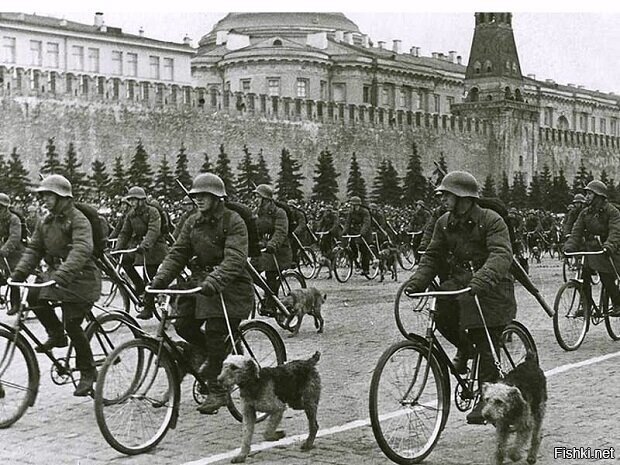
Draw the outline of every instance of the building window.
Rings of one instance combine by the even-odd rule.
[[[150,56],[149,59],[149,63],[150,73],[149,75],[151,79],[159,79],[160,77],[160,62],[159,57],[155,56]]]
[[[73,66],[73,70],[84,71],[84,48],[81,46],[72,46]]]
[[[112,67],[112,74],[117,75],[122,75],[123,73],[123,53],[120,51],[112,51],[111,53]]]
[[[115,77],[112,81],[112,97],[114,100],[118,100],[120,95],[120,79],[116,78]]]
[[[67,94],[72,94],[73,92],[73,77],[71,74],[67,74],[66,76],[66,80],[65,91]]]
[[[80,79],[80,94],[83,95],[88,95],[89,91],[89,77],[85,75]]]
[[[371,86],[367,85],[364,85],[363,88],[362,102],[370,104],[371,102]]]
[[[174,60],[171,58],[164,58],[163,61],[163,79],[165,80],[172,81],[174,78]]]
[[[138,75],[137,68],[138,70],[138,57],[136,53],[128,53],[126,54],[127,60],[127,72],[128,76],[137,77]]]
[[[512,65],[512,72],[515,74],[517,74],[518,71],[516,62],[513,62]]]
[[[439,114],[440,112],[441,114],[441,98],[439,94],[435,94],[433,95],[434,103],[434,112]]]
[[[105,92],[105,87],[106,81],[105,77],[101,76],[97,78],[97,89],[98,95],[103,96],[104,96]]]
[[[426,95],[424,90],[419,90],[418,92],[418,96],[417,109],[421,111],[426,111],[427,106],[426,105]]]
[[[544,108],[544,123],[543,121],[544,126],[550,127],[554,126],[552,124],[552,116],[553,108]]]
[[[610,132],[612,136],[618,136],[618,123],[616,118],[612,118],[610,122]]]
[[[16,63],[16,38],[4,36],[3,39],[3,63]]]
[[[31,58],[30,65],[37,66],[42,66],[42,41],[31,40],[30,43]]]
[[[309,84],[307,79],[298,78],[297,81],[297,86],[296,84],[297,89],[296,94],[298,98],[307,98],[308,94],[308,90]]]
[[[320,83],[320,100],[328,100],[328,92],[329,94],[328,88],[327,81],[321,80]]]
[[[606,120],[603,118],[600,119],[599,131],[600,133],[605,134],[606,134]]]
[[[243,79],[241,80],[240,81],[240,90],[245,93],[249,93],[251,88],[251,79]]]
[[[280,94],[280,79],[278,78],[269,78],[268,81],[268,95],[271,96],[279,96]]]
[[[594,133],[595,131],[596,133],[596,117],[592,116],[591,119],[591,125],[590,132]]]
[[[126,84],[126,96],[127,100],[132,101],[135,99],[135,82],[133,81],[127,81]]]
[[[407,96],[407,89],[403,87],[399,89],[399,97],[398,106],[401,107],[405,107],[405,109],[408,105]]]
[[[475,73],[479,74],[481,70],[481,63],[478,61],[477,60],[474,64],[474,69]]]
[[[492,71],[492,65],[491,61],[487,60],[485,62],[485,71],[488,73]]]
[[[141,88],[142,93],[141,100],[146,101],[150,100],[149,99],[149,83],[147,82],[143,82]]]
[[[455,99],[454,97],[450,96],[446,97],[446,99],[449,112],[450,111],[452,106],[454,105]]]
[[[47,42],[47,66],[51,68],[59,68],[59,44],[54,42]]]
[[[98,73],[100,68],[99,65],[99,49],[97,48],[89,48],[88,51],[88,71],[94,73]]]
[[[334,102],[346,102],[346,85],[343,83],[335,83],[332,85],[333,93],[333,98]]]

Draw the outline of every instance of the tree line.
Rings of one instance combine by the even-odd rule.
[[[156,197],[162,197],[170,201],[179,201],[184,195],[175,183],[176,178],[187,187],[191,185],[193,177],[190,170],[185,146],[182,142],[173,161],[165,154],[154,168],[149,162],[149,155],[140,140],[127,166],[121,156],[116,156],[109,171],[105,160],[94,159],[88,173],[84,170],[73,143],[69,143],[66,153],[62,159],[57,150],[54,137],[47,140],[44,160],[40,170],[41,175],[62,174],[70,180],[76,196],[84,195],[99,200],[123,196],[129,186],[142,186]],[[448,169],[443,153],[430,177],[424,175],[417,145],[413,142],[404,177],[399,173],[390,160],[384,159],[377,166],[371,186],[367,186],[355,152],[351,156],[346,187],[347,198],[356,195],[366,202],[397,206],[413,205],[417,200],[431,199],[435,187]],[[570,187],[562,170],[554,176],[546,164],[540,173],[536,172],[528,186],[522,172],[515,173],[511,183],[504,172],[499,186],[490,174],[484,181],[481,194],[486,197],[500,197],[506,204],[521,208],[541,208],[555,212],[563,212],[575,194],[594,178],[582,162]],[[242,201],[249,201],[256,185],[273,182],[261,148],[257,154],[251,153],[247,146],[243,146],[243,155],[234,173],[225,147],[222,143],[213,163],[207,153],[203,153],[203,162],[198,172],[214,172],[224,180],[229,197]],[[338,178],[342,175],[335,170],[333,154],[326,147],[317,156],[309,200],[336,203],[339,199]],[[302,188],[305,177],[301,172],[301,164],[285,147],[280,153],[279,171],[275,180],[276,195],[281,200],[304,200],[306,196]],[[16,147],[7,159],[0,153],[0,183],[9,195],[25,197],[34,183],[24,166]],[[603,169],[599,179],[608,185],[613,199],[620,189]]]

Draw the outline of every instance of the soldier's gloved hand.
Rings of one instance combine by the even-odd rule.
[[[201,288],[201,294],[202,294],[208,297],[216,295],[218,291],[217,290],[210,280],[206,280],[202,283]]]
[[[603,250],[603,253],[607,256],[611,256],[613,253],[610,247],[605,245],[602,250]]]
[[[167,283],[163,280],[156,277],[155,277],[148,286],[154,289],[164,289],[167,287]]]
[[[57,286],[62,287],[68,287],[68,282],[67,282],[63,279],[58,277],[57,273],[52,273],[50,277],[50,279],[55,281]]]
[[[0,257],[5,258],[7,258],[9,254],[9,252],[5,250],[0,250]]]
[[[19,282],[23,282],[27,279],[28,275],[27,273],[20,271],[16,271],[11,272],[10,278],[12,281]]]
[[[136,253],[141,254],[143,254],[145,251],[146,250],[144,246],[140,245],[138,245],[136,249]]]
[[[265,247],[265,252],[269,254],[275,254],[276,249],[275,248],[273,245],[269,244]]]
[[[472,278],[469,283],[469,287],[471,288],[470,294],[475,295],[479,295],[479,296],[484,294],[486,289],[483,283],[479,282],[476,278]]]
[[[422,292],[424,292],[425,289],[424,289],[419,285],[414,282],[411,281],[407,283],[407,284],[403,291],[406,296],[410,297],[414,294]]]

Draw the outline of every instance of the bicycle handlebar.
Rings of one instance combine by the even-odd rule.
[[[180,295],[185,295],[194,294],[200,292],[202,288],[200,287],[196,287],[188,289],[155,289],[147,285],[144,292],[151,294],[157,294]]]
[[[56,284],[56,280],[51,280],[44,282],[36,283],[20,282],[14,281],[9,278],[6,283],[10,286],[16,287],[35,288],[40,288],[52,286]]]
[[[323,236],[329,234],[329,231],[319,231],[314,234],[318,236]]]
[[[407,234],[408,235],[413,237],[414,236],[422,234],[425,231],[421,230],[419,231],[408,231]]]
[[[454,296],[464,294],[472,290],[470,286],[465,288],[451,291],[430,291],[426,292],[416,293],[407,294],[408,297],[431,297],[450,296]]]
[[[355,235],[343,235],[340,237],[345,238],[357,238],[361,237],[361,234],[357,234]]]
[[[601,255],[605,253],[604,249],[599,251],[588,251],[568,252],[564,252],[564,255],[568,257],[575,256],[596,255]]]
[[[138,248],[139,247],[133,247],[135,248],[127,249],[122,249],[114,250],[109,252],[110,255],[116,255],[132,253],[137,252]]]

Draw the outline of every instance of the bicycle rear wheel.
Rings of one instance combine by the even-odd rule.
[[[379,266],[378,249],[373,245],[368,246],[372,252],[370,259],[369,268],[369,272],[365,276],[367,279],[372,280],[378,276],[379,272]],[[374,259],[371,257],[374,255]]]
[[[90,322],[86,329],[86,335],[90,343],[96,368],[102,366],[106,358],[111,354],[113,350],[124,342],[138,337],[142,334],[140,330],[140,325],[134,318],[127,314],[120,312],[111,312],[96,317],[96,322]]]
[[[405,270],[412,270],[415,265],[415,255],[411,244],[404,244],[399,247],[398,260],[401,267]]]
[[[589,305],[586,305],[586,298],[580,283],[574,281],[570,281],[561,287],[556,296],[554,304],[554,310],[555,312],[553,320],[554,334],[559,345],[566,351],[572,351],[577,349],[582,343],[589,327],[589,316],[590,310]]]
[[[339,248],[335,250],[333,262],[333,269],[336,279],[341,283],[345,283],[349,280],[352,275],[353,271],[353,260],[351,256],[351,253],[348,249]]]
[[[35,354],[26,340],[22,336],[15,337],[15,333],[4,328],[0,328],[0,428],[8,428],[23,416],[27,409],[34,404],[38,391],[40,376],[39,368]]]
[[[426,342],[412,341],[400,341],[390,346],[381,356],[373,373],[371,382],[369,400],[370,420],[374,436],[383,453],[392,461],[405,465],[419,463],[432,451],[438,440],[449,414],[450,402],[449,378],[434,355],[430,357]]]
[[[605,315],[605,324],[608,334],[612,340],[616,341],[620,340],[620,317],[612,317],[608,315]]]
[[[428,321],[430,317],[430,313],[428,305],[429,297],[415,298],[408,297],[404,292],[408,283],[403,283],[397,291],[394,308],[394,314],[397,327],[403,336],[408,339],[410,334],[416,334],[424,337],[428,325]]]
[[[278,333],[275,329],[265,322],[256,320],[246,321],[241,323],[239,330],[241,334],[236,343],[237,350],[240,354],[244,354],[256,361],[260,368],[273,367],[285,363],[287,358],[285,345]],[[227,407],[234,418],[239,421],[242,421],[241,407],[242,403],[238,386],[235,386],[230,393],[230,399]],[[268,415],[268,414],[257,412],[257,421],[263,421]]]
[[[304,247],[298,251],[298,258],[299,262],[297,268],[300,274],[306,279],[312,279],[317,271],[318,267],[318,263],[315,252],[312,248],[308,247]]]
[[[501,336],[499,357],[503,373],[507,373],[520,363],[524,361],[527,354],[533,354],[538,360],[538,355],[536,345],[534,340],[526,327],[517,321],[513,321],[504,328]]]
[[[157,341],[142,338],[128,341],[116,348],[106,360],[101,370],[96,384],[95,399],[95,412],[98,426],[106,441],[116,450],[127,455],[134,455],[151,450],[164,438],[169,428],[174,427],[177,421],[180,398],[180,389],[175,365],[167,351],[161,349]]]

